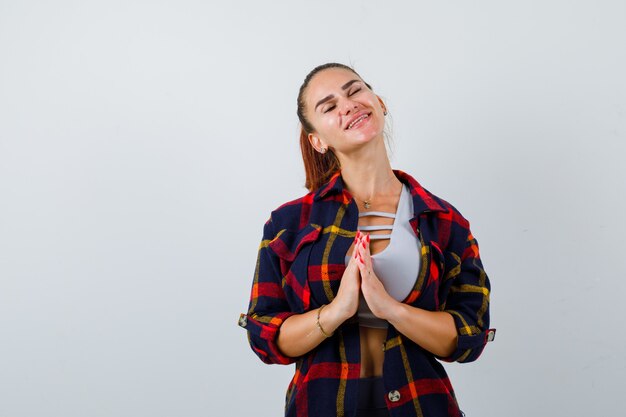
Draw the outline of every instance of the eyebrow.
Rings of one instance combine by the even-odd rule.
[[[315,106],[314,111],[316,110],[318,106],[330,100],[335,96],[331,94],[325,97],[319,101],[317,103]],[[340,89],[345,90],[349,88],[353,83],[361,81],[357,79],[353,79],[344,84]]]

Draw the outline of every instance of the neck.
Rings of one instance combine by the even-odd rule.
[[[370,146],[361,148],[358,152],[355,152],[348,155],[344,155],[340,158],[342,179],[347,190],[356,198],[362,200],[369,200],[376,196],[396,195],[400,182],[395,176],[391,167],[384,144],[384,141],[380,140]]]

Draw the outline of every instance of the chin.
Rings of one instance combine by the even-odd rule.
[[[359,142],[363,142],[362,143],[374,141],[378,138],[383,138],[383,132],[382,130],[368,129],[361,132],[360,131],[357,137]]]

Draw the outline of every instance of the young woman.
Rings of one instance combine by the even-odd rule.
[[[300,140],[309,193],[274,210],[265,225],[257,261],[248,314],[242,314],[238,323],[248,331],[251,348],[265,363],[296,364],[295,374],[287,390],[286,415],[299,417],[372,416],[461,416],[452,386],[439,360],[466,362],[476,360],[496,332],[488,328],[490,284],[480,259],[477,243],[470,231],[468,221],[449,203],[427,191],[409,174],[392,169],[386,151],[383,132],[387,112],[384,102],[354,70],[342,64],[330,63],[314,68],[306,77],[298,95],[298,114],[302,127]]]

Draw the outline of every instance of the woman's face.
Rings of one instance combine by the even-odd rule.
[[[333,149],[336,154],[345,154],[377,139],[383,140],[382,134],[384,126],[384,108],[382,102],[377,95],[373,93],[357,75],[350,71],[342,68],[329,68],[321,71],[311,79],[305,93],[305,115],[316,131],[309,135],[309,139],[314,147],[319,150],[324,147]]]

